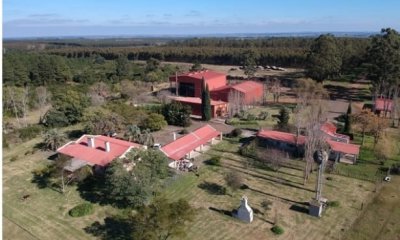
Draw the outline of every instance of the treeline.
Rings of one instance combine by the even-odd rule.
[[[205,39],[192,39],[177,41],[171,41],[166,46],[132,47],[104,48],[100,47],[68,47],[48,50],[49,53],[73,58],[89,57],[93,55],[98,55],[103,57],[108,60],[116,59],[121,55],[125,55],[131,60],[146,60],[150,58],[154,58],[166,61],[189,62],[198,62],[211,64],[232,65],[241,65],[244,60],[243,56],[246,51],[254,51],[257,65],[274,65],[286,67],[305,67],[307,63],[307,54],[314,39],[310,38],[280,38],[258,39],[248,39],[244,40],[232,39],[206,38]],[[348,64],[353,63],[354,57],[365,55],[365,50],[369,44],[370,39],[364,38],[337,38],[337,43],[345,60]]]

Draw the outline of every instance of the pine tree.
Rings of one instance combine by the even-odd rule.
[[[351,131],[351,113],[352,115],[351,101],[348,106],[347,112],[345,118],[345,123],[343,131],[344,133],[349,134]]]
[[[207,84],[205,84],[205,81],[203,77],[203,86],[201,108],[202,115],[202,119],[203,121],[207,121],[211,120],[211,103],[209,89]]]
[[[278,122],[277,127],[282,130],[283,130],[287,129],[289,121],[290,115],[289,117],[289,112],[287,108],[282,107],[279,112],[278,118]]]

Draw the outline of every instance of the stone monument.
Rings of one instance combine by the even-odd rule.
[[[241,220],[245,222],[250,223],[253,221],[253,212],[252,208],[248,205],[248,198],[245,196],[243,196],[241,200],[241,204],[237,211],[236,217]]]

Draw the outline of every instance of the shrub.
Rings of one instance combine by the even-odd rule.
[[[219,156],[214,156],[210,158],[207,162],[207,164],[215,166],[221,166],[221,157]]]
[[[284,229],[281,227],[277,225],[275,227],[274,225],[271,229],[272,232],[277,235],[280,235],[284,233]]]
[[[18,132],[19,138],[25,141],[25,140],[29,140],[34,138],[40,135],[43,129],[41,126],[37,125],[33,125],[23,128],[19,129]]]
[[[187,134],[190,132],[185,128],[183,128],[180,132],[180,134]]]
[[[79,217],[92,214],[94,212],[94,208],[92,204],[90,203],[83,203],[76,206],[69,211],[69,215],[73,217]]]
[[[258,120],[266,120],[267,119],[269,115],[268,112],[263,111],[259,113],[257,117]]]
[[[10,162],[13,162],[17,160],[18,158],[18,156],[14,156],[10,158]]]
[[[163,115],[155,113],[150,113],[149,116],[140,123],[140,127],[144,129],[150,129],[150,131],[157,131],[167,126],[167,122],[165,120]]]
[[[328,177],[325,179],[330,181],[334,179],[331,177]]]
[[[241,135],[242,134],[242,130],[240,128],[236,128],[232,130],[230,135],[232,136],[230,137],[237,137]]]
[[[236,190],[240,188],[243,184],[243,179],[241,175],[239,173],[235,172],[230,172],[225,176],[225,180],[227,184],[232,190]]]
[[[254,121],[258,118],[253,114],[251,114],[249,113],[246,118],[247,121]]]
[[[339,207],[340,206],[340,202],[338,201],[329,201],[327,204],[328,207]]]

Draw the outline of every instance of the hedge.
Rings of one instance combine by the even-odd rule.
[[[76,206],[69,211],[69,215],[73,217],[79,217],[92,214],[94,212],[94,208],[92,204],[90,203],[83,203]]]

